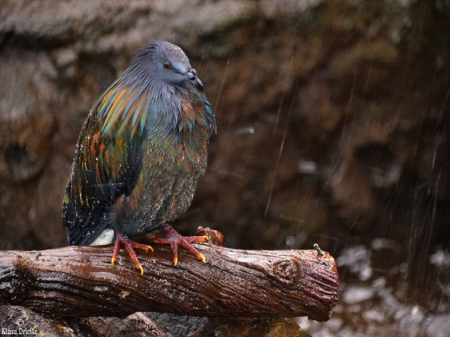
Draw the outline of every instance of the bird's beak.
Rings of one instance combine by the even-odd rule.
[[[189,81],[193,83],[196,87],[202,91],[203,91],[203,84],[197,75],[197,71],[194,69],[192,68],[187,71],[186,76]]]

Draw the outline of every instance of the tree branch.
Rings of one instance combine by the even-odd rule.
[[[274,314],[288,317],[305,316],[318,321],[327,321],[339,297],[339,279],[334,258],[324,251],[321,257],[316,250],[256,251],[230,249],[208,244],[196,244],[208,259],[205,265],[183,249],[179,251],[179,263],[177,267],[172,266],[172,253],[169,246],[154,245],[155,253],[138,251],[138,256],[146,272],[142,277],[123,248],[115,265],[111,265],[112,247],[75,246],[41,251],[0,251],[0,304],[9,304],[25,306],[39,312],[60,316],[125,316],[138,311],[165,312],[196,316],[243,316],[254,317],[267,314]]]

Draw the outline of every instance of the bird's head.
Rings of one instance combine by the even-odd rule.
[[[196,70],[191,67],[189,60],[181,48],[169,42],[163,41],[157,41],[144,47],[137,52],[128,70],[138,76],[142,76],[151,81],[154,86],[165,86],[180,85],[183,81],[187,81],[193,84],[198,90],[203,90],[203,84],[198,78]]]

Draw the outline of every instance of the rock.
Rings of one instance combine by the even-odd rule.
[[[258,318],[223,318],[219,317],[215,318],[209,318],[189,317],[166,314],[147,313],[147,315],[160,325],[166,332],[168,336],[186,336],[197,337],[217,336],[230,337],[234,336],[253,337],[265,336],[270,337],[280,337],[284,336],[303,337],[307,336],[294,320],[280,317],[265,316]]]
[[[57,337],[61,336],[74,337],[81,336],[69,326],[68,326],[66,322],[53,319],[46,318],[26,308],[18,306],[2,305],[4,306],[0,306],[0,329],[1,335],[21,335]]]
[[[150,319],[142,313],[138,312],[123,319],[112,317],[92,317],[86,320],[92,331],[98,335],[105,335],[113,337],[118,336],[143,337],[147,336],[162,337],[167,337],[169,336]]]
[[[442,48],[425,34],[421,40],[409,23],[423,10],[431,20],[433,10],[423,5],[396,3],[359,6],[351,2],[327,3],[322,1],[200,2],[184,2],[183,15],[178,15],[182,4],[115,1],[86,3],[74,1],[58,2],[40,0],[31,3],[23,1],[5,2],[0,6],[0,34],[4,46],[0,55],[3,72],[15,82],[3,87],[1,118],[3,140],[0,150],[0,179],[18,181],[18,185],[2,185],[1,213],[7,214],[9,228],[25,228],[9,234],[21,240],[7,240],[9,248],[28,248],[18,244],[26,236],[32,237],[29,248],[46,247],[64,244],[64,232],[60,227],[60,202],[53,198],[41,207],[42,200],[30,200],[24,181],[35,179],[32,189],[39,194],[61,196],[67,179],[77,137],[83,121],[94,101],[128,64],[131,54],[145,42],[158,38],[169,39],[185,48],[200,73],[218,118],[219,132],[211,146],[210,167],[197,192],[189,222],[198,224],[212,222],[224,232],[229,244],[259,248],[275,248],[273,241],[257,238],[266,230],[271,233],[273,224],[291,227],[289,235],[296,235],[296,228],[306,219],[308,232],[318,231],[331,217],[360,230],[391,222],[379,210],[387,206],[394,213],[389,197],[398,185],[415,187],[415,176],[442,206],[448,198],[448,134],[448,105],[445,100],[448,49]],[[61,237],[39,238],[37,221],[49,222]],[[297,170],[300,161],[314,162],[316,166],[314,174],[306,175]],[[34,74],[30,83],[10,75],[15,69]],[[404,207],[402,218],[411,217],[410,207]],[[226,234],[230,223],[235,223],[239,229]],[[24,98],[18,100],[11,88],[21,91]],[[310,200],[314,207],[302,206],[302,199]],[[54,176],[49,172],[57,172],[58,179],[49,186]],[[423,215],[428,214],[428,206],[423,205]],[[410,187],[403,192],[407,201]],[[181,229],[188,223],[180,221]],[[434,21],[426,21],[433,28]]]
[[[56,76],[56,70],[47,54],[43,52],[25,54],[14,51],[3,55],[0,67],[0,77],[8,81],[0,87],[0,179],[4,181],[10,180],[19,183],[28,181],[36,176],[46,165],[51,147],[51,138],[55,129],[55,112],[52,105],[57,93],[54,83],[50,80]]]

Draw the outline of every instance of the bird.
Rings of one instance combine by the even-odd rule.
[[[206,257],[190,243],[208,241],[208,236],[181,236],[170,224],[187,210],[192,201],[199,177],[205,174],[207,163],[207,147],[213,133],[217,133],[216,120],[211,106],[203,90],[203,83],[199,78],[196,70],[191,67],[188,57],[180,47],[167,41],[155,41],[146,45],[136,52],[129,66],[101,96],[92,107],[82,127],[77,143],[70,176],[63,199],[62,215],[69,245],[91,245],[105,230],[113,231],[115,240],[111,264],[115,263],[122,245],[127,251],[141,275],[145,272],[134,249],[154,251],[151,246],[135,241],[136,237],[161,232],[166,237],[154,238],[153,242],[171,245],[174,266],[178,265],[178,246],[185,248],[199,260],[206,262]]]

